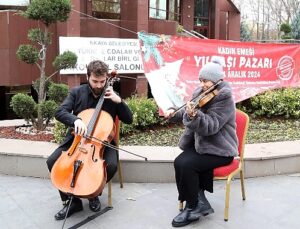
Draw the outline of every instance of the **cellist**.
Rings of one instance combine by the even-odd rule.
[[[89,63],[87,67],[87,83],[79,86],[72,89],[67,97],[57,111],[55,117],[57,120],[70,127],[66,136],[62,144],[51,154],[47,160],[47,165],[50,172],[57,159],[61,156],[62,152],[67,150],[72,144],[74,137],[72,130],[78,135],[83,136],[87,131],[87,127],[83,121],[76,116],[82,111],[91,108],[95,108],[102,93],[105,87],[108,75],[108,65],[102,61],[98,60],[94,60]],[[112,116],[114,121],[117,115],[121,122],[128,124],[131,124],[133,120],[132,113],[127,105],[113,89],[112,87],[107,87],[105,93],[102,109]],[[107,182],[112,179],[117,170],[118,154],[116,150],[105,146],[104,154],[104,158],[107,164],[106,171],[107,169]],[[61,199],[64,207],[55,215],[55,220],[62,220],[66,217],[69,200],[68,194],[59,191]],[[77,197],[73,197],[68,213],[67,217],[71,216],[74,213],[83,210],[82,200]],[[97,197],[89,199],[89,208],[95,212],[100,211],[101,205],[99,198]]]

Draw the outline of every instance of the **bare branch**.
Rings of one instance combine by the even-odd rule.
[[[56,71],[45,79],[45,83],[46,82],[53,76],[57,73],[58,73],[58,70]]]
[[[41,67],[37,62],[35,63],[36,65],[39,69],[40,71],[41,69]]]

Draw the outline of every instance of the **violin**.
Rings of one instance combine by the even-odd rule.
[[[219,80],[210,87],[205,91],[196,96],[189,101],[194,103],[194,105],[191,109],[196,110],[204,106],[215,97],[218,93],[217,87],[222,81],[223,80]],[[172,117],[179,111],[187,106],[187,104],[185,104],[180,107],[176,109],[172,115]]]
[[[210,101],[218,94],[218,90],[216,89],[214,89],[214,90],[208,93],[207,93],[198,99],[193,108],[193,109],[197,109],[202,107],[208,103]]]
[[[112,72],[108,78],[106,84],[95,109],[87,109],[79,113],[78,116],[87,126],[87,131],[86,135],[82,136],[75,134],[72,144],[68,150],[63,152],[62,154],[55,163],[51,171],[51,181],[56,188],[65,193],[84,198],[92,198],[98,196],[103,190],[107,180],[106,163],[103,157],[105,147],[114,137],[116,130],[112,116],[101,109],[104,101],[105,90],[114,83],[116,74],[116,72]]]

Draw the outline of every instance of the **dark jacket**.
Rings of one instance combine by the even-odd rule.
[[[67,97],[57,111],[55,115],[55,118],[69,127],[74,127],[74,123],[76,119],[78,119],[77,115],[84,110],[91,108],[95,108],[97,104],[98,99],[94,98],[91,90],[87,84],[82,85],[72,89]],[[119,120],[127,124],[131,124],[133,120],[132,117],[132,113],[125,102],[123,101],[119,104],[114,103],[111,99],[105,99],[101,110],[108,112],[112,117],[114,121],[117,115]],[[71,133],[71,128],[69,128],[68,132],[64,141],[62,144],[63,145],[73,139],[73,135]]]
[[[211,154],[221,156],[237,156],[237,141],[235,115],[235,104],[233,100],[230,85],[226,82],[222,82],[217,88],[219,92],[214,98],[198,110],[195,118],[191,119],[189,118],[184,109],[177,113],[171,120],[182,120],[185,127],[184,133],[182,135],[179,142],[179,147],[183,150],[193,147],[195,147],[196,151],[201,154]],[[193,97],[197,95],[201,92],[201,88],[197,88],[193,93]]]

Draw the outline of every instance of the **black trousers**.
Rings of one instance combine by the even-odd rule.
[[[103,156],[107,164],[106,171],[107,169],[107,182],[109,182],[113,177],[117,170],[118,162],[119,158],[118,157],[118,152],[115,150],[111,148],[107,147],[105,147]],[[57,148],[48,158],[46,162],[50,173],[53,166],[57,159],[61,156],[62,152],[62,151],[66,151],[71,146],[72,142],[72,141],[69,143],[67,143]],[[68,195],[60,191],[59,191],[62,201],[65,201],[69,199]]]
[[[214,168],[230,164],[234,157],[225,157],[208,154],[201,154],[197,153],[195,149],[191,148],[183,152],[175,159],[174,163],[176,183],[179,195],[178,198],[179,201],[186,201],[190,207],[195,207],[197,203],[197,196],[199,189],[206,190],[213,193],[213,170]]]

